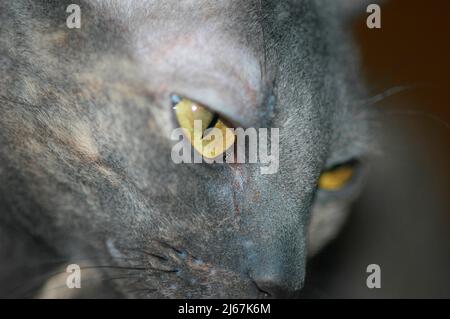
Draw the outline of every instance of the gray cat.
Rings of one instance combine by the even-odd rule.
[[[91,0],[77,1],[81,9],[81,28],[68,29],[66,8],[73,1],[1,1],[0,9],[0,297],[72,297],[101,296],[150,298],[297,297],[304,285],[306,260],[335,236],[361,187],[368,154],[374,149],[368,108],[358,107],[357,101],[366,95],[358,68],[358,60],[347,25],[353,11],[365,12],[361,1],[339,0],[315,0],[145,1]],[[178,126],[172,107],[173,93],[197,101],[235,127],[280,128],[279,170],[276,174],[262,175],[258,164],[175,164],[171,159],[171,131]],[[65,267],[70,264],[81,265],[82,289],[67,289]],[[338,188],[318,185],[323,176],[331,185],[345,173],[352,173]]]

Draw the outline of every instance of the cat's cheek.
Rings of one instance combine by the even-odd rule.
[[[308,233],[308,257],[312,257],[318,253],[324,246],[335,238],[338,234],[341,228],[345,222],[350,212],[350,203],[347,201],[337,201],[339,202],[315,203],[312,208]]]

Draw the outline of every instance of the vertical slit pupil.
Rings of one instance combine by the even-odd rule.
[[[213,117],[207,128],[206,128],[204,132],[202,132],[202,138],[205,137],[205,132],[209,129],[215,127],[215,126],[217,123],[219,119],[218,115],[215,112],[213,116]]]
[[[209,125],[206,129],[206,130],[214,127],[217,123],[219,119],[218,115],[216,114],[214,114],[212,119]]]

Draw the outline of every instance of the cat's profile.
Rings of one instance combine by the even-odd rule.
[[[167,1],[78,1],[81,11],[81,28],[66,27],[67,7],[72,1],[0,1],[0,293],[4,296],[67,296],[68,287],[51,288],[51,284],[65,282],[54,278],[55,270],[73,263],[81,265],[82,289],[75,289],[76,296],[100,296],[100,290],[119,297],[167,298],[224,297],[296,297],[304,284],[306,259],[336,234],[359,190],[365,167],[365,159],[373,146],[367,110],[354,103],[366,94],[358,69],[358,58],[346,25],[351,11],[358,6],[354,1],[297,0]],[[234,127],[280,128],[279,170],[276,174],[262,175],[258,164],[175,164],[171,159],[171,131],[178,126],[170,98],[174,93],[199,103]]]

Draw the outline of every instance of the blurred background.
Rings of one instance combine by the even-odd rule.
[[[381,112],[378,119],[381,135],[383,153],[375,159],[368,185],[339,237],[320,254],[310,262],[304,296],[319,298],[450,298],[450,101],[450,0],[390,0],[382,4],[382,29],[367,29],[365,11],[354,23],[354,32],[361,50],[365,75],[373,95],[394,87],[407,85],[411,87],[372,106]],[[378,264],[381,268],[381,289],[368,289],[366,285],[366,267],[370,264]]]

